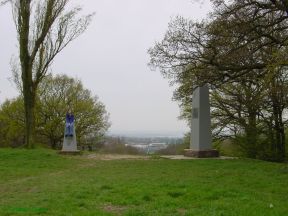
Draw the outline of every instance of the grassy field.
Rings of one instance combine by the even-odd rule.
[[[88,159],[86,155],[80,156],[62,156],[51,150],[20,150],[0,149],[0,215],[56,215],[70,216],[101,215],[204,215],[250,216],[259,215],[268,215],[283,216],[288,215],[288,165],[249,160],[173,160],[154,158],[147,160],[114,160],[106,161],[102,160]]]

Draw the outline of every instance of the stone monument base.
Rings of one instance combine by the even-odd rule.
[[[64,155],[80,155],[81,153],[81,151],[79,150],[75,150],[77,151],[60,151],[57,153]]]
[[[214,149],[208,150],[199,150],[185,149],[184,152],[184,156],[190,157],[201,158],[206,158],[219,157],[219,153],[218,151]]]

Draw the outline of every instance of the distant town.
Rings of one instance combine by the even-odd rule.
[[[111,136],[119,140],[118,141],[118,142],[123,144],[127,147],[130,146],[135,148],[140,152],[150,154],[166,148],[170,145],[175,145],[175,146],[183,143],[183,137],[155,136],[148,137],[146,133],[146,135],[147,136],[139,135],[139,137],[127,136],[121,136],[113,135]]]

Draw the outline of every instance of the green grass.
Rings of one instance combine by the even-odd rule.
[[[124,160],[104,161],[88,159],[84,156],[62,156],[51,150],[22,150],[0,149],[0,216],[17,215],[53,215],[57,216],[114,215],[203,215],[251,216],[256,215],[268,215],[283,216],[288,215],[288,164],[280,164],[251,160],[189,160],[181,161],[153,158],[149,160]]]

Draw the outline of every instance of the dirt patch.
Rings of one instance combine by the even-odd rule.
[[[151,157],[148,156],[138,155],[127,155],[111,154],[89,154],[86,156],[88,159],[103,160],[147,160]]]
[[[207,160],[211,159],[222,160],[239,159],[235,157],[222,156],[218,157],[206,158],[188,157],[183,155],[162,155],[164,156],[159,156],[162,158],[176,160],[202,160],[209,159]]]
[[[187,211],[186,209],[182,208],[178,209],[177,208],[177,212],[180,214],[178,215],[186,215]]]
[[[88,159],[101,160],[146,160],[153,159],[153,156],[145,155],[131,155],[113,154],[105,154],[91,153],[83,156]],[[163,159],[182,160],[187,160],[212,159],[223,160],[236,159],[238,158],[232,157],[221,156],[217,158],[203,158],[187,157],[183,155],[162,155],[164,156],[159,156],[158,155],[159,159]]]
[[[102,209],[106,212],[107,212],[117,215],[122,215],[122,213],[128,208],[124,206],[117,206],[113,205],[110,203],[108,204],[106,204],[102,206]]]

